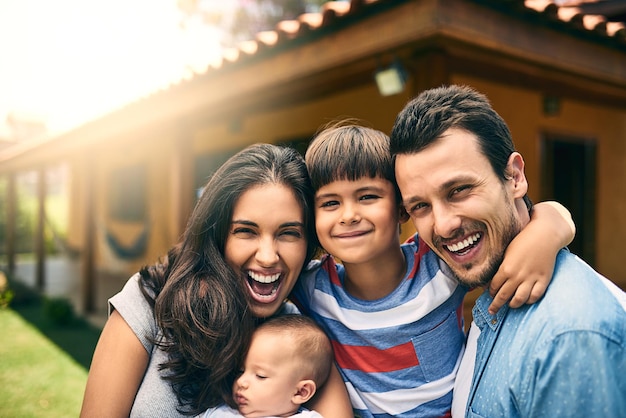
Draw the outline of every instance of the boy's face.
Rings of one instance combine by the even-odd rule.
[[[507,172],[510,178],[503,182],[495,174],[488,160],[479,147],[477,138],[469,132],[458,129],[450,129],[435,142],[419,152],[412,154],[401,154],[396,157],[396,176],[405,206],[420,236],[453,271],[460,281],[473,287],[488,283],[502,261],[506,247],[521,228],[518,210],[527,189],[521,156],[516,152],[510,157]]]
[[[298,368],[297,355],[293,351],[293,341],[287,337],[273,332],[258,331],[253,336],[249,350],[245,360],[243,372],[233,385],[233,397],[238,406],[239,412],[246,417],[287,416],[294,413],[298,406],[292,402],[292,398],[298,391],[298,384],[301,378]]]
[[[380,178],[363,177],[355,181],[341,180],[332,182],[320,188],[315,194],[315,209],[316,229],[320,243],[327,252],[338,258],[345,264],[372,262],[390,250],[396,251],[399,246],[399,232],[400,210],[393,185],[390,181]]]

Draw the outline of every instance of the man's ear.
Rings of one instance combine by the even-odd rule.
[[[303,404],[308,401],[312,398],[316,391],[316,383],[312,380],[308,379],[306,380],[302,380],[298,382],[296,389],[296,393],[292,397],[292,402],[299,405]]]
[[[524,160],[520,153],[514,151],[510,156],[507,165],[506,171],[509,178],[512,183],[511,185],[514,198],[523,198],[527,194],[528,186],[524,171]]]

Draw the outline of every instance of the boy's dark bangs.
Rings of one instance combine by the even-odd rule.
[[[345,180],[354,181],[364,177],[375,178],[377,177],[393,181],[393,174],[391,171],[391,164],[389,160],[380,155],[374,155],[368,150],[358,150],[354,149],[340,155],[327,156],[316,161],[310,173],[314,188],[316,190],[335,181]]]

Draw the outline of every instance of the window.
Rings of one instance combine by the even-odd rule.
[[[111,174],[109,186],[108,211],[111,218],[118,221],[143,222],[146,217],[146,187],[147,179],[146,166],[141,164],[116,169]]]
[[[569,249],[593,266],[595,262],[596,194],[596,143],[592,140],[568,136],[550,135],[545,135],[542,144],[542,200],[556,200],[565,206],[571,213],[577,229],[574,241],[569,245]]]

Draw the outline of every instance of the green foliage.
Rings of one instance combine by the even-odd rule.
[[[245,1],[233,1],[225,2],[221,0],[180,0],[176,3],[183,16],[181,23],[182,27],[191,26],[193,21],[198,21],[207,26],[218,28],[222,33],[222,44],[226,47],[232,47],[242,40],[254,39],[256,33],[274,28],[279,21],[293,19],[304,13],[319,10],[322,4],[329,0],[267,0]]]
[[[74,312],[73,307],[69,300],[62,298],[45,298],[43,306],[44,308],[44,312],[49,319],[54,323],[60,325],[66,325],[70,323],[74,318]]]
[[[8,280],[4,272],[0,271],[0,309],[8,307],[12,300],[14,296],[13,292],[9,286]]]
[[[14,295],[13,291],[12,290],[7,288],[7,289],[0,291],[0,309],[3,309],[8,307],[13,299]]]
[[[8,286],[12,291],[13,295],[11,303],[11,307],[28,306],[37,304],[42,300],[39,294],[24,283],[14,280],[9,277],[8,280]]]

